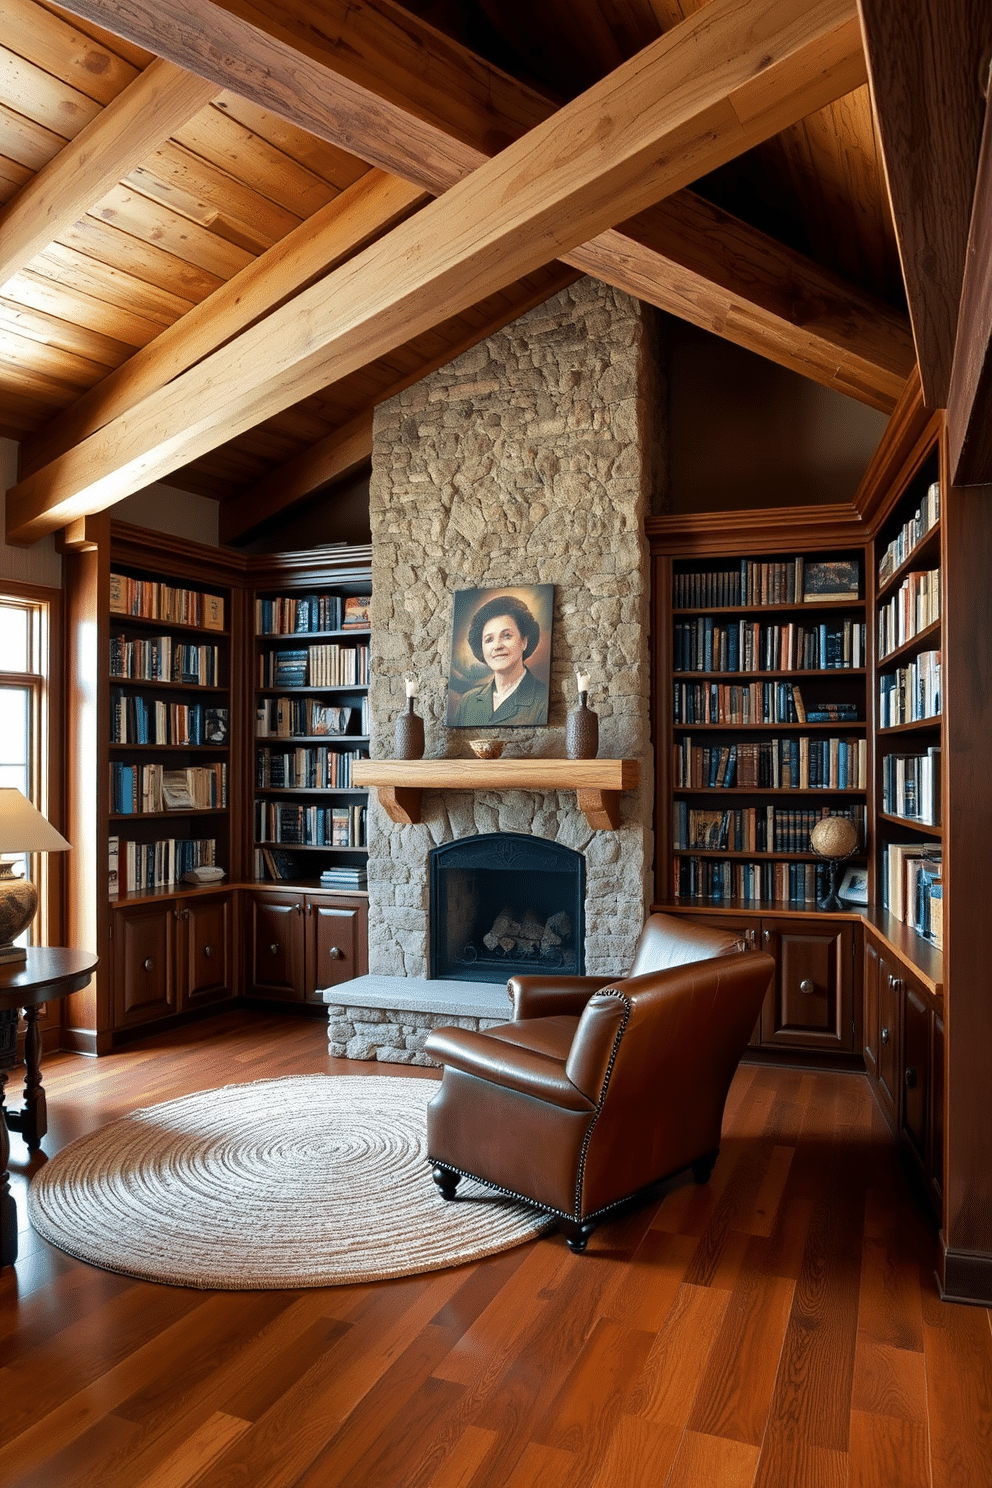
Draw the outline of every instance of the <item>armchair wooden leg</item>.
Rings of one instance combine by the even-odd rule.
[[[460,1181],[461,1175],[454,1172],[441,1165],[435,1165],[432,1170],[432,1177],[442,1197],[447,1201],[454,1200],[457,1187]]]
[[[562,1218],[559,1223],[559,1228],[564,1235],[569,1249],[578,1254],[584,1251],[591,1235],[596,1227],[594,1223],[588,1222],[579,1222]]]
[[[691,1164],[691,1171],[697,1184],[703,1184],[708,1182],[719,1154],[717,1149],[699,1158]]]

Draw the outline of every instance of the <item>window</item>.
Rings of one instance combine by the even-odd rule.
[[[50,639],[58,592],[34,589],[0,580],[0,785],[17,787],[47,818],[53,814],[53,780],[61,762],[52,746],[54,737]],[[39,889],[40,909],[34,924],[35,938],[49,939],[54,898],[52,878],[55,871],[45,854],[36,854],[29,865],[21,859],[14,871],[25,871]]]

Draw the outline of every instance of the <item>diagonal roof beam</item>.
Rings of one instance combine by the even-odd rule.
[[[69,0],[69,7],[220,81],[235,67],[235,89],[365,159],[439,195],[508,143],[553,114],[556,104],[453,43],[389,0],[321,0],[321,29],[291,0],[260,0],[165,0],[145,10],[126,0]],[[613,232],[566,255],[569,263],[699,326],[884,411],[891,411],[915,358],[906,318],[823,271],[685,190],[654,208],[650,232]],[[849,87],[865,81],[863,61],[854,57]],[[297,70],[308,86],[296,87]],[[759,11],[766,0],[748,0]]]
[[[89,390],[42,430],[23,441],[19,455],[19,474],[30,474],[175,378],[372,241],[430,199],[424,193],[402,181],[373,169],[260,256]]]
[[[0,212],[0,289],[67,228],[84,216],[88,209],[161,143],[205,107],[220,90],[213,82],[189,73],[167,61],[156,59],[14,196]]]
[[[99,511],[426,330],[436,322],[438,304],[451,316],[724,163],[849,89],[862,64],[855,0],[713,0],[706,6],[355,258],[271,316],[7,493],[7,541],[28,542],[83,515]]]

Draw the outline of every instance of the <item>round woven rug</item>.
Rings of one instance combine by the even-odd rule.
[[[432,1080],[377,1076],[334,1077],[317,1074],[222,1087],[141,1109],[69,1145],[37,1173],[29,1189],[29,1214],[36,1231],[64,1251],[96,1266],[140,1278],[192,1287],[245,1290],[328,1286],[402,1276],[458,1265],[517,1245],[549,1228],[548,1216],[465,1179],[454,1202],[444,1202],[431,1179],[426,1150],[426,1104],[438,1087]]]

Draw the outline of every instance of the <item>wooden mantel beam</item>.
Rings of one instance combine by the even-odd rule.
[[[854,0],[714,0],[478,169],[331,275],[7,493],[7,541],[27,543],[73,519],[108,506],[388,351],[436,323],[438,304],[454,315],[738,155],[848,90],[860,78],[863,61]]]
[[[14,196],[0,212],[0,289],[161,143],[204,108],[219,91],[216,85],[162,60],[156,59]]]

